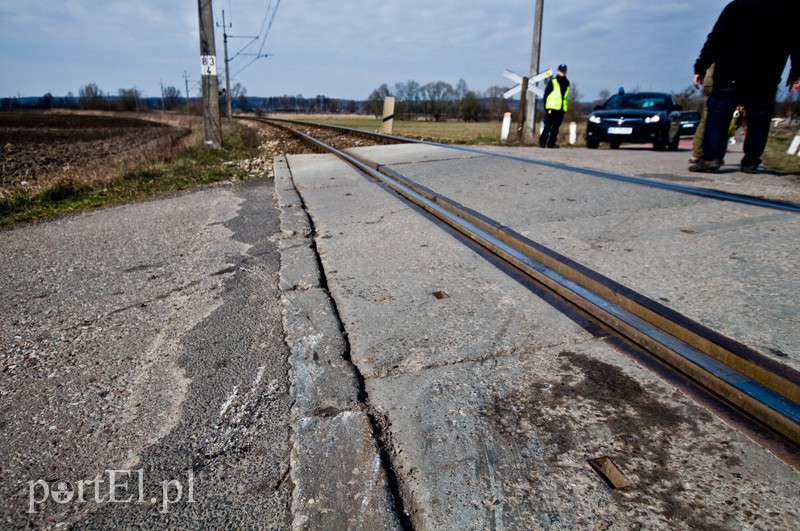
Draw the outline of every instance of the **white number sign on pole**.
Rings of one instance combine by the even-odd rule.
[[[216,58],[212,55],[201,55],[201,60],[202,76],[216,76],[217,74]]]

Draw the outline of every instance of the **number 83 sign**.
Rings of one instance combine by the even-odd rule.
[[[201,60],[202,76],[216,76],[217,74],[216,58],[212,55],[201,55]]]

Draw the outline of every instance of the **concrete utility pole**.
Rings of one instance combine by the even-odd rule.
[[[219,100],[214,32],[212,0],[198,0],[200,45],[202,70],[203,105],[204,109],[205,142],[208,147],[218,148],[222,146],[222,137],[220,117]]]
[[[543,16],[544,0],[536,0],[532,50],[530,77],[534,77],[539,73],[540,63],[540,57],[542,34],[542,22]],[[533,143],[536,135],[534,134],[536,121],[535,115],[537,99],[535,95],[531,95],[527,103],[527,112],[528,122],[527,126],[523,128],[523,143]]]

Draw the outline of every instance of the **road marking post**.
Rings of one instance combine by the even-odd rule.
[[[570,123],[569,136],[569,142],[572,146],[576,143],[577,139],[577,123],[573,121],[573,122]]]
[[[800,147],[800,134],[799,134],[794,137],[794,138],[786,154],[793,155],[798,152],[798,150]],[[800,153],[798,153],[798,156],[800,156]]]
[[[512,118],[512,113],[506,112],[504,116],[502,127],[501,136],[501,141],[505,143],[508,141],[509,136],[511,128]]]

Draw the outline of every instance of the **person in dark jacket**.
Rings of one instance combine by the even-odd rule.
[[[689,171],[704,172],[716,171],[721,167],[727,144],[729,120],[738,105],[747,108],[748,131],[744,146],[744,156],[741,162],[741,171],[756,174],[766,144],[778,85],[788,57],[791,56],[792,64],[787,83],[792,92],[800,86],[800,41],[797,37],[796,27],[800,16],[800,0],[733,0],[723,10],[707,39],[694,66],[694,86],[699,89],[709,67],[714,63],[713,88],[707,103],[708,112],[703,143],[703,159],[691,166]]]
[[[566,64],[561,64],[558,68],[557,75],[548,83],[543,96],[544,100],[545,113],[544,128],[539,139],[539,143],[540,147],[557,148],[557,140],[559,129],[562,123],[568,107],[568,100],[570,89],[570,82],[566,76],[567,68]]]

